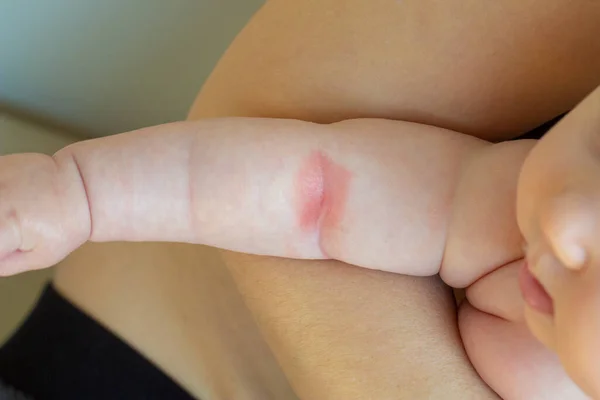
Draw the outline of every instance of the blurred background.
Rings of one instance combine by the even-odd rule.
[[[29,151],[51,153],[73,141],[127,131],[142,127],[183,119],[195,96],[212,69],[229,44],[251,16],[263,4],[261,0],[36,0],[0,0],[0,155]],[[46,270],[0,280],[0,344],[12,332],[33,305],[41,287],[51,276],[52,270]]]

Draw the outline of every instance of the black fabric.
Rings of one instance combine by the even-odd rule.
[[[25,322],[9,341],[0,350],[0,380],[37,400],[58,399],[64,400],[127,399],[148,399],[191,400],[191,396],[140,354],[66,300],[49,285],[44,291],[36,306]]]
[[[35,400],[28,396],[27,396],[11,387],[0,381],[0,400]]]

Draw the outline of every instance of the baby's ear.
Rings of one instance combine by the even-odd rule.
[[[594,239],[599,237],[598,223],[600,219],[600,192],[593,190],[587,191],[583,187],[581,191],[567,191],[547,200],[540,208],[540,226],[544,237],[550,245],[554,254],[565,267],[574,270],[582,269],[590,259],[592,253],[597,252]]]
[[[528,243],[535,245],[537,241],[547,241],[555,255],[568,269],[579,269],[589,262],[600,259],[600,247],[597,239],[600,235],[600,87],[579,105],[560,122],[536,145],[527,158],[520,175],[518,192],[517,213],[520,227]]]

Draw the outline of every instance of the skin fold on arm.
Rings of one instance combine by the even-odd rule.
[[[596,42],[598,7],[595,3],[559,1],[548,7],[544,1],[502,1],[492,6],[477,2],[429,1],[297,1],[273,0],[264,7],[233,44],[205,86],[190,114],[191,119],[230,116],[248,116],[292,118],[325,123],[354,118],[385,118],[419,122],[449,128],[491,140],[514,137],[567,110],[599,82],[600,51]],[[466,359],[458,334],[452,297],[436,278],[415,278],[353,268],[331,261],[295,261],[226,253],[225,259],[244,297],[289,379],[301,398],[457,398],[495,398],[481,382]],[[188,387],[196,387],[190,368],[169,356],[169,345],[157,348],[139,329],[126,322],[127,317],[116,312],[138,282],[165,290],[161,282],[172,278],[158,266],[146,267],[148,247],[126,244],[109,254],[98,246],[85,249],[59,269],[56,283],[76,303],[82,304]],[[95,286],[111,289],[113,297],[107,300]],[[182,290],[176,285],[168,293],[176,298]],[[184,354],[185,345],[174,350]],[[132,285],[114,283],[124,279]],[[194,359],[183,357],[190,366]],[[257,353],[268,358],[267,350]],[[181,275],[182,268],[171,267]]]

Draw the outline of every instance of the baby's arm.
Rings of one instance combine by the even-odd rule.
[[[86,241],[174,241],[206,244],[249,253],[312,259],[333,258],[361,266],[417,275],[436,274],[441,261],[449,212],[463,161],[475,150],[486,146],[485,142],[458,133],[417,124],[379,120],[356,120],[327,125],[285,120],[231,118],[172,124],[75,144],[60,151],[53,157],[38,155],[15,155],[2,158],[0,172],[1,216],[0,266],[4,274],[52,265]]]
[[[335,259],[360,266],[413,275],[432,275],[440,272],[445,281],[455,287],[466,287],[490,271],[522,256],[521,239],[515,222],[514,201],[519,166],[534,142],[520,141],[495,145],[451,131],[412,123],[381,120],[355,120],[326,125],[289,120],[228,118],[165,125],[71,145],[51,157],[40,155],[16,155],[1,158],[0,178],[2,229],[0,257],[4,274],[51,265],[86,241],[165,241],[199,243],[248,253],[307,259]]]
[[[290,120],[227,118],[158,126],[111,137],[78,143],[61,150],[53,157],[38,155],[16,155],[1,158],[0,182],[2,226],[2,270],[7,273],[54,264],[85,241],[168,241],[200,243],[242,252],[305,259],[335,259],[360,266],[413,275],[432,275],[440,272],[444,280],[453,287],[466,287],[491,271],[523,256],[515,214],[516,183],[520,166],[534,141],[518,141],[494,145],[453,131],[417,124],[382,120],[355,120],[325,125]]]
[[[85,241],[166,241],[198,243],[249,253],[308,259],[335,259],[360,266],[413,275],[432,275],[440,272],[445,281],[455,287],[466,287],[495,268],[522,257],[521,240],[515,221],[515,194],[518,171],[533,142],[521,141],[494,145],[453,131],[412,123],[381,120],[356,120],[324,125],[289,120],[229,118],[166,125],[71,145],[51,157],[40,155],[18,155],[3,157],[0,173],[3,272],[7,273],[54,264]]]

